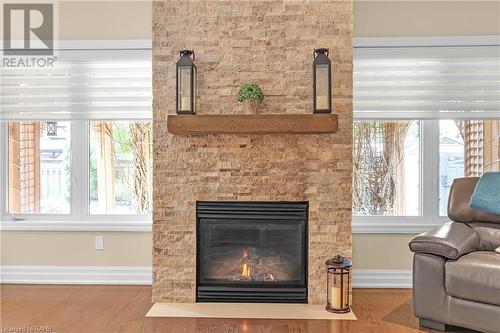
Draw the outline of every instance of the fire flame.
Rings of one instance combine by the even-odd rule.
[[[250,279],[251,275],[251,270],[250,266],[246,263],[244,263],[242,269],[242,271],[241,276],[246,279]]]
[[[249,259],[248,257],[248,253],[247,249],[245,249],[243,250],[242,263],[242,270],[241,274],[242,278],[247,279],[245,280],[250,280],[251,276],[251,269],[249,264],[247,263]]]

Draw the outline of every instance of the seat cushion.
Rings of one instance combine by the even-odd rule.
[[[478,251],[472,252],[461,257],[457,260],[451,260],[446,263],[445,270],[446,290],[449,295],[459,298],[479,302],[500,305],[500,253],[491,252]]]

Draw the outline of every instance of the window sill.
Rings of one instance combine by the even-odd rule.
[[[152,232],[152,221],[126,221],[122,222],[110,221],[1,221],[0,226],[0,230],[5,231],[104,231],[127,232]]]
[[[0,230],[5,231],[104,231],[127,232],[152,232],[152,221],[126,221],[122,222],[108,221],[10,221],[1,221],[0,226]],[[425,222],[422,218],[402,217],[396,217],[397,221],[392,217],[380,218],[382,217],[353,217],[352,226],[352,234],[415,234],[427,231],[431,229],[439,226],[448,221],[447,219],[438,220],[430,222]]]
[[[353,216],[352,223],[352,234],[418,234],[440,226],[449,221],[447,218],[433,219],[435,220],[428,219],[421,217],[397,217],[393,216],[389,217],[367,217]]]

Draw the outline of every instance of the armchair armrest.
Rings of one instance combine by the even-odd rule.
[[[479,240],[476,231],[465,224],[451,222],[414,237],[409,244],[410,250],[417,253],[425,253],[438,255],[450,259],[457,259],[461,256],[470,252],[477,250],[479,246]]]

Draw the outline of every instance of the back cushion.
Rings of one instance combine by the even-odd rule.
[[[465,178],[458,178],[454,179],[450,192],[448,207],[448,216],[452,221],[466,223],[479,222],[500,223],[500,215],[497,215],[485,212],[475,209],[469,207],[469,203],[473,192],[480,177],[467,177]]]
[[[494,251],[500,247],[500,229],[484,227],[478,227],[473,229],[478,233],[479,243],[479,251]]]

